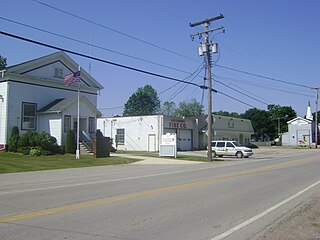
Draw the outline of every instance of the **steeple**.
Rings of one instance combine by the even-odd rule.
[[[306,119],[313,121],[313,117],[311,112],[310,101],[308,101],[308,105],[307,110]]]

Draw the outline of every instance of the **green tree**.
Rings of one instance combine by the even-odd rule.
[[[232,112],[222,111],[221,110],[217,112],[213,112],[214,115],[218,115],[223,116],[237,118],[241,118],[241,115],[240,114],[236,112]]]
[[[144,87],[138,88],[138,90],[133,94],[130,97],[125,105],[124,109],[123,116],[136,116],[151,115],[157,113],[160,109],[160,101],[158,97],[157,93],[155,89],[153,89],[151,85],[145,85]]]
[[[243,118],[251,120],[252,125],[254,130],[254,132],[258,139],[261,135],[267,134],[266,135],[270,136],[270,133],[273,133],[273,128],[272,123],[271,116],[270,112],[264,110],[256,109],[258,108],[253,108],[248,110],[240,116],[244,117]]]
[[[3,58],[0,54],[0,70],[5,69],[7,65],[7,60],[4,56]]]
[[[175,116],[176,110],[176,104],[173,102],[171,102],[167,101],[163,103],[161,107],[161,113],[167,116]]]
[[[278,132],[283,133],[288,131],[288,127],[287,122],[295,118],[296,118],[297,114],[296,113],[292,108],[291,106],[270,105],[268,105],[268,110],[271,116],[272,123],[274,135],[278,135]],[[279,126],[280,124],[280,128],[279,130]]]
[[[67,130],[66,141],[65,147],[65,151],[66,153],[70,153],[74,154],[76,151],[76,142],[75,131],[73,130]]]
[[[14,126],[11,131],[11,137],[10,135],[8,150],[11,152],[17,152],[18,148],[19,134],[19,128],[16,126]]]
[[[176,111],[176,116],[179,117],[196,117],[203,116],[204,114],[203,105],[202,105],[194,99],[190,102],[182,102],[179,104],[179,108]]]

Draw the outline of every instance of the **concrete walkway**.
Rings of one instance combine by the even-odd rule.
[[[120,154],[114,153],[110,155],[113,156],[128,158],[137,159],[142,160],[132,163],[133,164],[200,164],[204,162],[190,161],[180,160],[168,158],[163,158],[165,157],[160,158],[154,157],[142,156],[138,156],[127,154]]]

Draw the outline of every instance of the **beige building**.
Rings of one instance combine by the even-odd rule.
[[[243,145],[248,145],[251,141],[251,136],[254,132],[252,125],[250,120],[231,117],[222,116],[218,115],[213,115],[213,123],[212,127],[213,133],[213,140],[224,140],[237,141]],[[203,118],[199,118],[199,149],[205,149],[207,145],[207,125],[205,117],[201,117]]]

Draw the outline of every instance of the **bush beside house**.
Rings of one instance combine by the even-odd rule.
[[[9,142],[9,146],[8,150],[11,152],[19,152],[25,155],[39,156],[41,155],[45,156],[55,154],[63,154],[64,152],[63,147],[61,147],[57,144],[57,140],[48,133],[46,132],[42,132],[40,133],[29,131],[19,137],[19,129],[15,125],[12,129],[11,136]]]
[[[66,140],[65,151],[66,153],[70,153],[74,154],[76,151],[76,144],[75,131],[73,130],[69,130],[67,131]]]

